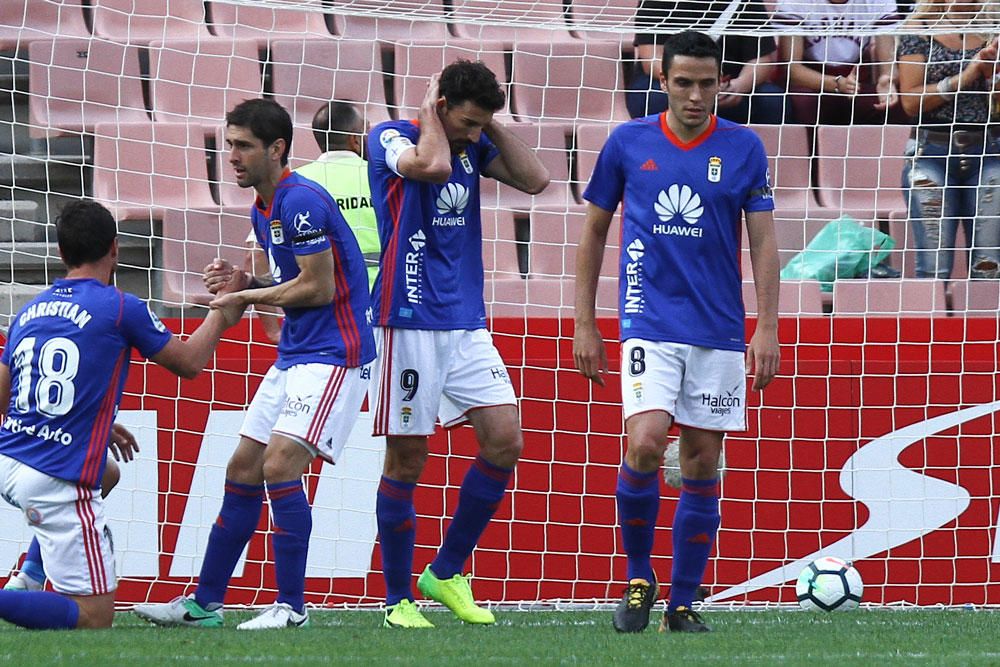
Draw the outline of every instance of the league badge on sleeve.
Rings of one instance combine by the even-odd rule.
[[[707,178],[709,182],[716,183],[720,182],[722,170],[722,159],[717,156],[711,156],[708,161],[708,165]]]
[[[285,240],[284,237],[282,224],[280,220],[275,219],[269,222],[270,237],[272,244],[278,245],[283,244]]]

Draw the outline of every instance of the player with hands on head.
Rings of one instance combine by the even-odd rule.
[[[276,602],[236,628],[243,630],[299,628],[310,624],[304,600],[305,576],[312,521],[311,508],[302,484],[302,474],[317,456],[332,464],[339,459],[366,396],[375,349],[370,323],[371,313],[365,262],[354,235],[329,193],[320,185],[289,170],[287,165],[293,126],[287,111],[273,100],[255,99],[242,102],[226,115],[226,142],[238,185],[256,190],[257,196],[250,213],[256,241],[272,269],[267,283],[224,260],[212,264],[203,280],[216,297],[208,304],[214,308],[263,304],[284,310],[276,363],[269,369],[248,407],[238,443],[227,467],[222,507],[211,531],[195,592],[163,604],[137,605],[136,615],[161,626],[219,627],[223,624],[222,607],[232,574],[259,521],[266,492],[275,529],[272,538],[277,590]]]
[[[767,161],[762,142],[751,130],[712,115],[719,88],[721,53],[708,35],[688,30],[665,39],[660,81],[669,98],[667,112],[630,121],[615,129],[603,147],[584,195],[589,204],[576,262],[574,362],[582,374],[601,386],[608,367],[604,343],[595,318],[596,287],[613,212],[622,203],[619,315],[621,338],[621,379],[627,447],[615,490],[629,583],[612,621],[619,632],[641,632],[646,626],[659,589],[650,559],[659,505],[659,473],[671,426],[679,425],[682,489],[673,522],[673,558],[669,604],[660,630],[699,632],[710,629],[691,607],[719,526],[718,461],[726,431],[745,431],[746,373],[752,369],[754,391],[765,389],[778,371],[777,311],[779,279]],[[757,327],[747,347],[739,259],[743,216],[748,233],[758,307]]]
[[[105,520],[102,490],[109,446],[128,459],[136,443],[127,432],[112,426],[127,376],[131,349],[184,378],[193,378],[208,364],[223,332],[241,318],[242,306],[235,304],[214,308],[187,341],[173,336],[143,301],[110,285],[118,262],[117,227],[111,212],[94,201],[74,201],[65,207],[56,221],[58,247],[68,273],[24,307],[14,319],[0,363],[0,403],[6,410],[0,434],[0,497],[21,510],[37,537],[44,566],[54,592],[0,590],[0,618],[23,627],[38,629],[110,628],[114,613],[115,569],[111,534]]]
[[[483,63],[458,60],[432,78],[416,120],[391,121],[375,126],[368,136],[369,177],[382,246],[381,267],[373,289],[379,354],[374,392],[375,434],[387,436],[387,451],[376,506],[383,571],[387,590],[385,627],[432,628],[416,606],[411,587],[416,519],[413,496],[428,455],[428,440],[439,418],[445,429],[468,422],[474,427],[480,451],[463,479],[457,508],[437,555],[416,582],[422,594],[447,606],[462,622],[494,624],[494,614],[475,603],[468,577],[461,575],[465,563],[502,500],[523,445],[516,399],[507,371],[486,327],[479,182],[481,173],[530,194],[543,191],[550,176],[534,152],[493,118],[506,101],[494,74]]]

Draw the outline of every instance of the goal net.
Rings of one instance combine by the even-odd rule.
[[[752,45],[750,80],[739,80],[746,62],[725,62],[726,114],[741,108],[767,150],[776,205],[775,228],[784,274],[780,303],[781,373],[764,393],[748,393],[748,431],[727,436],[720,530],[704,581],[719,605],[793,603],[795,578],[806,562],[823,554],[853,560],[864,578],[866,603],[923,605],[1000,604],[1000,538],[995,534],[1000,491],[996,430],[999,280],[970,277],[971,220],[942,242],[954,264],[949,280],[918,278],[918,244],[901,182],[915,150],[913,123],[898,103],[876,122],[858,110],[862,102],[878,102],[880,74],[899,79],[893,54],[912,6],[837,17],[816,25],[794,18],[816,3],[779,3],[754,19],[737,3],[695,0],[692,11],[658,12],[647,7],[640,28],[652,38],[636,47],[636,0],[217,0],[5,0],[0,8],[0,216],[1,313],[9,323],[16,310],[61,272],[51,224],[63,203],[85,194],[109,206],[119,221],[123,251],[117,282],[150,301],[175,331],[192,332],[206,312],[200,270],[213,258],[243,259],[251,193],[237,187],[225,154],[222,117],[238,101],[264,95],[285,105],[293,117],[292,168],[321,156],[309,126],[315,110],[332,99],[356,102],[368,124],[415,117],[430,77],[458,57],[483,61],[497,74],[509,101],[495,118],[537,151],[552,177],[546,191],[533,197],[484,178],[481,186],[485,295],[490,325],[519,397],[525,448],[509,492],[469,564],[478,598],[506,604],[601,603],[618,597],[626,566],[617,526],[614,490],[624,447],[617,337],[618,273],[642,259],[619,249],[620,218],[614,215],[596,301],[611,367],[605,388],[590,385],[573,368],[574,261],[587,206],[581,197],[602,145],[614,127],[663,103],[656,78],[655,39],[687,26]],[[117,556],[120,605],[166,600],[192,589],[221,500],[226,467],[248,402],[276,354],[256,316],[230,331],[209,370],[194,381],[180,381],[154,365],[134,360],[118,420],[136,433],[142,449],[107,500]],[[314,464],[306,478],[314,525],[307,570],[307,602],[324,605],[376,605],[384,596],[374,508],[384,449],[366,407],[337,466]],[[417,572],[434,557],[454,509],[463,476],[478,450],[470,427],[437,432],[417,494]],[[237,568],[227,600],[240,604],[270,604],[276,588],[266,512]],[[17,509],[1,504],[0,575],[15,568],[32,534]],[[862,60],[801,74],[810,47],[846,32]],[[664,484],[653,559],[660,581],[668,581],[676,490]],[[963,19],[971,39],[990,41],[1000,25],[987,10]],[[749,247],[740,251],[750,332],[757,308]],[[991,129],[963,125],[966,140],[984,142],[970,169],[994,143]],[[939,16],[919,31],[922,36],[955,33],[954,23]],[[868,246],[844,246],[848,234]]]

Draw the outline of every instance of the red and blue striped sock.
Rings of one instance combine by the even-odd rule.
[[[616,489],[616,500],[623,545],[627,558],[627,580],[639,578],[652,582],[654,578],[651,562],[651,554],[660,500],[658,480],[658,470],[646,473],[636,471],[623,462],[620,468]]]
[[[277,602],[286,603],[299,613],[304,612],[304,584],[309,542],[312,526],[312,517],[311,510],[300,480],[266,485],[274,527],[273,540],[276,581],[278,589]]]
[[[16,591],[0,590],[0,618],[19,626],[30,629],[74,629],[77,625],[79,614],[79,607],[75,601],[56,593],[41,591]]]
[[[260,517],[264,492],[264,485],[247,485],[226,480],[223,501],[218,517],[211,530],[195,594],[195,601],[204,608],[223,603],[231,576],[242,553],[257,527]]]
[[[379,535],[383,574],[386,586],[386,606],[392,606],[404,599],[413,600],[411,584],[415,537],[416,515],[413,503],[413,495],[417,484],[398,481],[382,476],[376,498],[376,513]]]
[[[503,498],[513,470],[494,465],[478,455],[464,478],[460,491],[458,505],[439,552],[430,567],[434,574],[441,579],[448,579],[461,571]]]
[[[691,606],[697,587],[701,584],[713,544],[720,524],[719,503],[719,479],[697,480],[682,478],[682,489],[674,518],[672,531],[673,557],[670,597],[668,608],[671,612],[679,606]]]

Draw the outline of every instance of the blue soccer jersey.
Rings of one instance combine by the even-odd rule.
[[[268,257],[272,276],[277,283],[290,281],[300,273],[296,258],[332,249],[334,264],[335,294],[332,304],[312,307],[284,308],[285,317],[281,330],[276,367],[282,370],[303,363],[321,363],[355,367],[367,364],[376,357],[372,331],[367,272],[356,238],[330,195],[322,186],[296,173],[286,171],[276,189],[269,208],[262,208],[259,198],[252,209],[251,216],[256,237]]]
[[[92,279],[62,279],[32,301],[14,318],[0,362],[10,368],[11,394],[0,436],[0,452],[50,476],[97,489],[103,476],[111,430],[127,375],[131,347],[148,359],[165,348],[172,335],[146,305],[136,297]]]
[[[368,136],[369,177],[382,247],[380,272],[373,287],[372,298],[378,323],[382,326],[436,330],[469,330],[483,328],[486,322],[483,289],[482,237],[479,182],[481,169],[500,153],[485,134],[452,159],[452,175],[446,184],[436,184],[403,178],[395,169],[396,158],[419,141],[419,126],[413,121],[391,121],[377,125]]]
[[[668,128],[665,114],[629,121],[614,130],[603,148],[583,197],[603,210],[614,211],[622,202],[622,230],[620,266],[619,311],[622,340],[637,338],[740,351],[745,348],[745,313],[742,300],[740,256],[743,212],[774,210],[766,156],[761,140],[747,128],[713,116],[705,133],[685,144]]]

